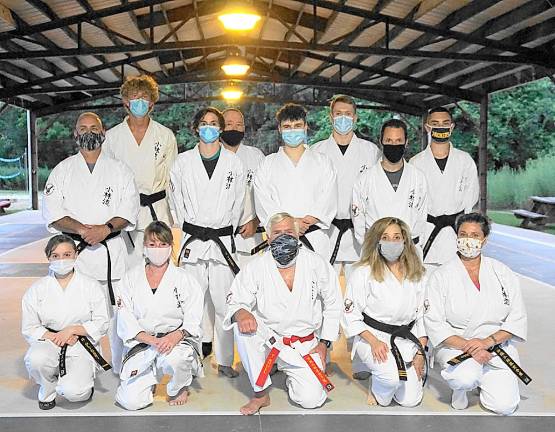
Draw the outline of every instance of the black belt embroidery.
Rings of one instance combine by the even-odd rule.
[[[530,376],[525,372],[522,369],[499,344],[489,348],[488,351],[497,354],[498,356],[509,368],[525,385],[528,385],[532,380]],[[447,363],[452,366],[455,366],[465,361],[472,357],[470,353],[463,353],[449,360]]]
[[[88,337],[84,336],[78,336],[78,340],[85,349],[98,364],[106,371],[111,369],[111,365],[105,360]],[[66,356],[67,352],[68,344],[66,344],[61,347],[61,350],[59,356],[59,374],[61,378],[67,374],[66,361]],[[59,332],[48,328],[46,329],[54,334]]]

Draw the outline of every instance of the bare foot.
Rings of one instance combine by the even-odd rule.
[[[172,397],[168,397],[169,405],[172,406],[183,405],[187,403],[189,392],[187,387],[183,387],[178,393],[177,395]]]
[[[241,414],[246,415],[252,415],[258,412],[261,408],[266,407],[270,405],[270,398],[268,393],[260,397],[254,397],[250,399],[248,403],[241,407],[240,410]]]
[[[367,404],[370,406],[377,406],[378,404],[376,399],[375,398],[375,397],[371,391],[369,391],[367,400]]]

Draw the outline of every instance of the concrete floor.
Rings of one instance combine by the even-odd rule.
[[[475,430],[479,427],[502,431],[525,430],[529,432],[555,430],[555,376],[547,366],[552,364],[555,353],[551,331],[555,326],[555,287],[526,277],[520,278],[529,316],[529,340],[520,350],[523,367],[534,380],[528,387],[522,386],[522,398],[519,410],[512,419],[498,419],[479,407],[476,394],[471,395],[469,409],[463,412],[454,411],[449,405],[450,393],[436,371],[432,371],[422,404],[412,410],[396,406],[386,407],[369,407],[365,404],[368,381],[359,382],[351,380],[351,370],[344,339],[337,343],[332,353],[333,373],[331,379],[337,388],[330,394],[328,402],[320,410],[306,411],[292,405],[286,395],[283,374],[276,375],[271,393],[272,405],[264,409],[260,415],[247,419],[238,415],[238,410],[251,393],[245,373],[233,380],[216,376],[212,357],[205,360],[206,378],[194,382],[189,403],[182,407],[169,407],[165,401],[164,385],[159,386],[153,406],[138,413],[128,413],[114,405],[113,396],[118,381],[110,372],[100,374],[94,398],[90,403],[70,404],[60,399],[57,407],[47,413],[38,410],[36,399],[37,386],[29,381],[22,359],[27,347],[20,333],[20,298],[31,283],[46,273],[46,263],[42,251],[47,239],[34,241],[0,254],[0,284],[3,300],[0,305],[2,360],[0,364],[0,431],[70,430],[79,425],[78,430],[135,430],[204,430],[208,431],[229,430],[245,431],[256,430],[333,430],[348,427],[354,430],[374,431],[388,429],[440,431],[449,427],[455,430]],[[36,221],[29,219],[23,223],[31,224]]]

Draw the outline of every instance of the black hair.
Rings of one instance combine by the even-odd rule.
[[[408,136],[407,131],[407,127],[406,123],[401,120],[397,119],[390,119],[383,123],[380,134],[380,143],[384,142],[383,141],[383,135],[386,128],[394,128],[399,129],[399,128],[403,129],[406,143]]]
[[[451,111],[448,109],[444,107],[441,106],[435,107],[429,110],[427,114],[427,121],[431,114],[440,112],[447,113],[452,121],[453,121],[453,117]]]
[[[195,115],[192,121],[191,127],[196,134],[200,123],[204,117],[208,113],[212,113],[216,115],[218,119],[218,122],[222,131],[225,129],[225,120],[222,113],[218,109],[214,107],[205,107],[198,111]]]
[[[279,126],[283,121],[292,121],[301,120],[306,123],[306,119],[307,113],[306,109],[302,105],[292,103],[288,103],[283,106],[277,111],[276,116],[277,121]]]
[[[70,244],[75,252],[77,252],[77,246],[72,238],[65,234],[59,234],[50,238],[44,250],[46,257],[49,258],[53,251],[61,244],[66,243]]]
[[[463,223],[478,223],[480,226],[483,233],[485,237],[488,237],[491,231],[491,223],[490,219],[486,216],[478,212],[472,212],[474,213],[463,214],[458,217],[455,224],[457,235],[459,230]]]

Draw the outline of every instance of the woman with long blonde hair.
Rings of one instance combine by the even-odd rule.
[[[423,395],[422,382],[424,375],[426,337],[423,324],[424,275],[425,271],[417,251],[411,239],[411,234],[408,225],[400,219],[387,217],[376,221],[365,235],[361,257],[356,269],[348,280],[344,303],[344,311],[342,325],[347,337],[354,337],[352,356],[358,355],[372,374],[372,381],[368,396],[368,404],[388,406],[394,398],[401,406],[413,407],[420,403]]]

